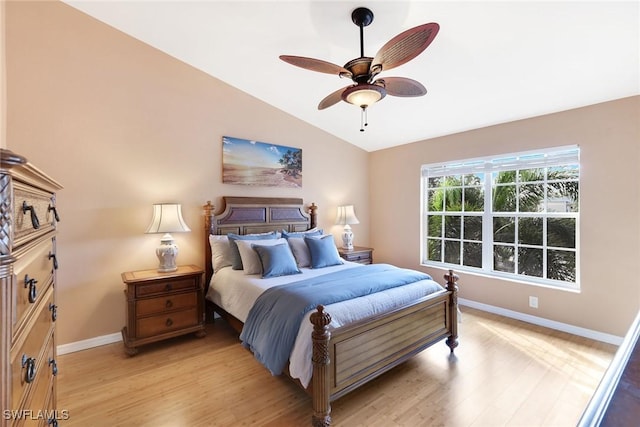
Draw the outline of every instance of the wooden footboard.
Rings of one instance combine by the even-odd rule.
[[[445,339],[452,352],[458,346],[457,325],[457,277],[451,269],[445,277],[447,284],[446,291],[425,297],[399,309],[353,324],[339,328],[330,331],[328,326],[331,321],[330,315],[324,311],[324,307],[319,306],[310,319],[314,326],[313,337],[313,374],[310,393],[312,397],[313,411],[312,422],[313,426],[329,426],[331,422],[331,411],[330,402],[362,385],[401,363],[433,344]]]

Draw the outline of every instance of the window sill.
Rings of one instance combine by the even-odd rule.
[[[432,268],[445,271],[452,270],[457,273],[462,273],[485,278],[506,282],[510,282],[525,285],[545,288],[554,290],[565,291],[578,294],[582,292],[578,283],[573,286],[556,285],[551,283],[545,283],[541,281],[527,280],[497,273],[489,273],[475,269],[471,269],[458,265],[432,264],[420,263],[422,267]]]

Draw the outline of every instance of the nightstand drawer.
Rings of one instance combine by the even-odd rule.
[[[192,308],[192,309],[174,312],[167,314],[138,319],[136,323],[137,325],[138,338],[142,338],[173,331],[191,326],[195,326],[199,324],[198,311],[196,307]]]
[[[136,312],[139,317],[159,313],[164,313],[171,310],[177,310],[185,308],[194,307],[197,305],[197,299],[198,295],[195,291],[190,293],[180,294],[140,300],[136,301]]]
[[[342,258],[346,260],[351,262],[355,262],[363,264],[372,264],[373,260],[372,254],[373,250],[372,248],[362,247],[355,246],[353,249],[349,250],[343,248],[339,248],[339,253]]]
[[[345,260],[353,262],[360,262],[367,261],[369,264],[371,261],[371,257],[369,253],[359,253],[357,254],[345,254],[343,257]]]
[[[192,289],[196,289],[196,281],[191,278],[186,279],[156,281],[152,283],[136,285],[136,297],[150,296],[160,294],[166,294],[167,292],[171,292]]]

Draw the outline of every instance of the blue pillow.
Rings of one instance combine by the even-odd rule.
[[[322,236],[324,230],[320,229],[315,229],[311,231],[295,232],[288,232],[283,229],[282,232],[282,237],[285,238],[290,238],[292,237],[297,238],[301,238],[305,236]]]
[[[296,261],[287,243],[283,243],[270,246],[265,246],[254,244],[252,244],[252,248],[256,251],[262,265],[262,277],[265,278],[281,276],[301,273],[297,266]]]
[[[321,268],[330,266],[343,264],[342,260],[337,250],[332,234],[319,237],[313,237],[305,236],[304,240],[309,249],[311,260],[311,268]]]
[[[243,266],[239,250],[235,240],[254,240],[275,239],[280,237],[280,233],[273,231],[274,232],[259,234],[254,234],[240,235],[232,233],[227,234],[229,240],[229,244],[231,248],[231,253],[232,269],[237,270],[242,270]]]

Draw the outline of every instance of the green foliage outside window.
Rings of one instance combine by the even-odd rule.
[[[579,165],[572,164],[564,166],[559,166],[428,177],[425,181],[426,187],[426,260],[483,269],[483,248],[491,252],[492,265],[484,268],[503,273],[547,279],[571,284],[576,282],[576,249],[577,217],[579,202]],[[489,245],[483,237],[483,221],[489,221],[491,233]],[[485,206],[491,210],[485,213]],[[485,185],[486,180],[490,180],[489,185]]]

